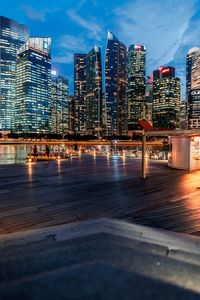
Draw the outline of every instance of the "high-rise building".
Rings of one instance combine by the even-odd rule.
[[[52,133],[63,134],[68,133],[69,128],[68,124],[69,118],[68,112],[69,114],[69,101],[68,96],[69,90],[68,83],[68,79],[62,76],[56,76],[52,75],[52,79],[51,100],[51,131]]]
[[[86,129],[86,58],[87,54],[75,54],[74,57],[74,91],[75,111],[75,131],[78,133],[84,133]]]
[[[68,121],[69,127],[69,132],[70,134],[74,134],[75,132],[75,104],[74,97],[75,96],[71,95],[69,97],[69,123]]]
[[[127,88],[128,106],[128,129],[130,130],[139,129],[138,120],[144,118],[145,112],[145,85],[146,63],[146,51],[145,46],[141,45],[131,45],[128,50],[128,84]]]
[[[88,54],[86,58],[86,129],[88,133],[100,135],[100,133],[102,130],[102,75],[101,54],[101,50],[99,47],[95,46]]]
[[[200,48],[193,48],[191,49],[190,49],[187,55],[186,64],[186,96],[188,103],[188,126],[190,129],[195,128],[200,128]]]
[[[106,51],[105,66],[105,95],[107,115],[107,134],[112,135],[114,134],[121,135],[127,134],[127,124],[128,126],[127,117],[127,100],[126,96],[127,74],[127,50],[126,46],[122,43],[109,31],[108,31]]]
[[[161,67],[157,70],[153,72],[153,123],[154,127],[163,128],[178,128],[180,120],[180,79],[175,77],[175,68],[169,66],[167,67]]]
[[[186,129],[188,128],[187,119],[187,101],[181,101],[180,104],[180,128],[182,129]]]
[[[15,103],[16,93],[15,89],[16,75],[16,57],[17,51],[21,46],[29,37],[29,32],[27,27],[16,22],[6,17],[0,16],[0,130],[14,130]]]
[[[151,75],[147,77],[146,84],[145,101],[145,120],[146,120],[150,123],[152,123],[152,114],[153,98],[153,74],[151,74]]]
[[[16,103],[15,108],[16,112],[15,125],[17,131],[22,132],[29,132],[46,133],[50,132],[50,116],[51,94],[51,38],[30,37],[24,45],[22,45],[18,52],[16,63]]]

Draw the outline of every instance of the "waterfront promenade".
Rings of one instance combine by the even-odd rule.
[[[81,156],[77,157],[63,161],[55,161],[32,164],[8,165],[0,165],[0,234],[5,234],[20,231],[45,227],[103,217],[113,218],[148,226],[193,234],[200,236],[200,171],[190,172],[168,169],[166,162],[148,161],[148,180],[141,180],[141,160],[131,158],[109,157]]]

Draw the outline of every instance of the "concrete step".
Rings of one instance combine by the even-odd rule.
[[[109,219],[100,219],[45,229],[19,233],[0,237],[0,299],[65,299],[66,293],[64,286],[69,288],[67,299],[91,299],[91,295],[97,299],[104,299],[113,293],[113,299],[120,299],[114,291],[118,291],[119,295],[125,290],[130,291],[135,295],[133,287],[138,284],[140,277],[145,287],[150,288],[150,292],[155,294],[155,298],[163,292],[173,290],[176,296],[191,295],[186,298],[159,298],[163,299],[196,299],[200,298],[200,262],[199,239],[188,236],[158,230]],[[82,291],[82,295],[86,294],[85,298],[80,298],[80,293],[73,292],[77,297],[73,298],[70,291],[74,285],[73,278]],[[110,274],[115,274],[113,280],[117,284],[119,278],[125,281],[125,287],[115,286],[115,290],[110,284]],[[160,292],[153,291],[154,287],[161,287]],[[106,277],[102,279],[103,269]],[[136,295],[141,296],[142,291]],[[91,288],[89,282],[93,282]],[[99,289],[99,295],[95,294]],[[122,299],[133,299],[130,297]]]

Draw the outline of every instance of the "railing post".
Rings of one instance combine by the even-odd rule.
[[[146,138],[145,131],[143,131],[142,140],[142,179],[146,179]]]

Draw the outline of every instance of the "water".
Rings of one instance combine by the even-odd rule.
[[[22,144],[18,145],[0,145],[0,164],[12,164],[25,163],[28,153],[31,153],[34,146],[34,144],[30,145]],[[141,147],[132,146],[130,147],[117,147],[116,145],[116,149],[112,146],[95,146],[95,149],[97,149],[99,154],[105,154],[108,152],[119,155],[122,154],[122,151],[125,150],[127,155],[129,155],[133,154],[135,150],[138,150],[139,156],[141,156]],[[73,151],[73,146],[55,145],[54,146],[50,146],[51,152],[65,151],[65,152],[69,151]],[[149,150],[155,151],[157,150],[162,151],[162,147],[156,146],[148,146]],[[81,147],[83,151],[89,153],[89,155],[94,148],[94,147]],[[37,145],[38,151],[39,152],[45,152],[45,146],[43,145]]]

